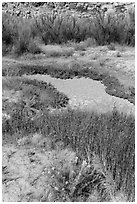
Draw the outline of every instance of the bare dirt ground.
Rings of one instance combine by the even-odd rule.
[[[2,177],[3,187],[2,192],[3,190],[3,202],[41,202],[48,201],[52,202],[56,200],[55,195],[59,188],[55,185],[53,187],[53,181],[54,179],[52,173],[55,169],[60,171],[61,170],[66,172],[72,170],[72,166],[74,166],[77,160],[75,153],[67,149],[62,150],[58,151],[62,144],[58,142],[57,146],[53,148],[50,139],[44,138],[39,134],[34,135],[27,138],[22,138],[17,141],[17,145],[9,144],[4,145],[2,150],[3,152],[3,158],[2,165],[3,173]],[[61,165],[63,162],[63,166]]]

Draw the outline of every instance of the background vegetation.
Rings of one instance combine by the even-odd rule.
[[[90,18],[79,17],[78,15],[72,15],[69,11],[65,13],[51,12],[44,12],[36,17],[28,19],[18,16],[12,16],[9,14],[3,12],[2,17],[2,29],[3,55],[10,51],[14,53],[19,54],[26,52],[34,53],[40,53],[41,51],[39,45],[39,41],[46,44],[58,44],[67,43],[68,41],[79,42],[87,40],[88,38],[92,39],[92,43],[96,43],[98,45],[104,45],[112,43],[116,43],[129,45],[134,46],[135,44],[135,12],[134,8],[129,9],[125,12],[113,12],[115,11],[108,12],[97,7]]]

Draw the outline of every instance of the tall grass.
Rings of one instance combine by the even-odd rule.
[[[57,114],[50,114],[47,112],[43,112],[43,116],[33,121],[28,119],[26,120],[24,116],[20,114],[20,110],[16,108],[13,113],[11,119],[3,124],[3,141],[8,139],[10,134],[10,140],[17,132],[21,135],[27,135],[30,133],[40,132],[45,137],[50,137],[54,141],[61,141],[64,143],[64,147],[70,148],[77,153],[79,166],[73,179],[68,181],[70,186],[60,183],[62,180],[58,180],[57,185],[63,185],[66,189],[65,194],[69,195],[70,201],[78,201],[78,198],[85,202],[85,198],[93,199],[94,192],[100,201],[103,200],[109,200],[122,199],[120,196],[129,201],[134,201],[135,179],[135,140],[135,123],[133,115],[129,116],[119,113],[115,110],[111,113],[98,115],[97,113],[85,113],[80,111],[76,111],[69,110],[64,113]],[[61,196],[63,192],[60,191]]]
[[[94,38],[98,45],[110,44],[108,43],[116,42],[121,44],[125,44],[135,46],[135,9],[133,8],[129,9],[125,12],[120,11],[120,12],[114,10],[110,12],[105,10],[98,9],[96,8],[92,14],[92,18],[85,18],[76,16],[78,15],[73,15],[69,12],[64,13],[54,12],[43,13],[38,16],[31,19],[26,19],[19,17],[11,16],[5,13],[2,14],[2,31],[3,51],[3,55],[10,50],[14,50],[12,51],[19,54],[26,52],[38,53],[40,50],[35,40],[35,36],[41,38],[45,44],[49,44],[54,43],[60,44],[65,43],[69,41],[73,41],[78,42],[83,41],[89,38]]]

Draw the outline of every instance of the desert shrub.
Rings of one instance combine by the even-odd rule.
[[[54,43],[65,43],[68,41],[73,41],[77,42],[86,41],[83,45],[79,45],[79,49],[84,49],[90,44],[89,39],[92,39],[92,43],[102,45],[111,43],[116,42],[121,44],[125,44],[134,46],[135,40],[135,8],[129,9],[123,12],[122,9],[120,12],[114,9],[113,10],[101,9],[96,7],[92,13],[91,18],[80,18],[76,15],[71,15],[68,11],[68,13],[42,13],[39,17],[35,19],[37,29],[43,40],[45,44]]]
[[[90,23],[91,29],[91,33],[92,35],[95,39],[98,44],[101,45],[107,44],[115,42],[122,44],[125,44],[134,46],[135,38],[135,9],[133,8],[126,11],[121,9],[120,11],[114,10],[116,9],[111,10],[107,10],[107,9],[102,10],[97,7],[94,11],[94,14],[92,18],[91,25]]]
[[[36,21],[37,28],[45,44],[54,43],[61,43],[66,42],[70,40],[76,40],[76,42],[80,42],[80,41],[84,40],[88,32],[89,28],[87,22],[88,21],[84,19],[80,19],[76,16],[69,15],[71,14],[69,13],[64,14],[56,13],[44,13],[39,16],[39,17],[35,19]]]
[[[34,27],[33,20],[31,19],[24,19],[20,17],[10,16],[9,14],[3,13],[2,16],[2,34],[3,50],[3,54],[8,52],[11,51],[14,55],[14,53],[19,55],[25,52],[29,52],[36,53],[40,52],[40,49],[38,52],[38,48],[34,40],[35,35],[33,25]]]
[[[20,54],[24,53],[25,52],[29,51],[30,48],[31,50],[32,44],[32,37],[31,28],[31,24],[30,24],[31,22],[26,19],[20,19],[18,25],[18,33],[17,38],[14,43],[14,48],[13,48],[15,53]]]
[[[66,43],[69,41],[73,41],[77,43],[84,41],[80,45],[76,45],[76,50],[83,50],[87,47],[93,43],[94,44],[103,45],[117,42],[117,43],[130,45],[133,46],[135,45],[135,7],[119,11],[114,8],[113,10],[102,9],[95,7],[91,14],[90,18],[79,17],[78,14],[72,15],[69,11],[65,13],[57,12],[44,12],[36,17],[32,19],[26,19],[19,17],[11,16],[10,14],[4,13],[2,15],[2,34],[3,50],[3,54],[5,54],[11,50],[15,53],[20,54],[27,52],[35,53],[39,52],[37,47],[35,51],[35,42],[33,46],[33,38],[38,37],[46,44],[52,44],[56,43],[59,44]]]

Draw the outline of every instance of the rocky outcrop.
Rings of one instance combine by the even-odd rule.
[[[28,18],[39,15],[40,13],[48,11],[58,12],[60,13],[69,11],[73,13],[77,13],[80,17],[90,17],[96,10],[101,9],[105,11],[106,11],[109,9],[113,9],[116,11],[125,12],[128,8],[133,7],[135,7],[135,2],[126,3],[114,2],[106,2],[102,3],[90,2],[31,2],[4,2],[2,5],[2,9],[3,11],[12,15],[21,16]]]

